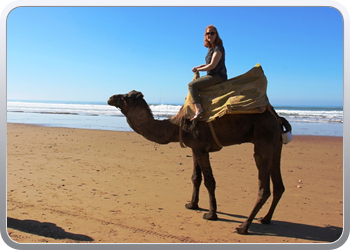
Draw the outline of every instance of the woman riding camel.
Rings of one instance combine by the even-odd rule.
[[[205,29],[204,46],[208,48],[208,53],[205,58],[206,64],[200,65],[191,69],[195,73],[199,71],[207,71],[207,75],[200,78],[194,80],[188,84],[188,88],[193,100],[194,105],[195,103],[196,112],[193,118],[191,118],[191,121],[196,119],[203,115],[204,111],[201,105],[200,99],[198,91],[199,90],[212,86],[227,80],[227,72],[225,64],[225,50],[223,46],[223,43],[216,29],[213,25],[210,25]]]

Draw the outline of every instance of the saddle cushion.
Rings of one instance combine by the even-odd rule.
[[[269,104],[268,98],[266,94],[267,86],[267,80],[260,64],[258,64],[247,72],[239,76],[227,80],[218,84],[199,91],[202,106],[205,112],[205,114],[197,120],[202,121],[210,122],[219,117],[221,117],[227,114],[241,114],[260,113],[264,112]],[[195,115],[195,107],[190,93],[188,93],[182,111],[185,119],[189,119]]]

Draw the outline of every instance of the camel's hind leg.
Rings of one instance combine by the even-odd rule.
[[[269,224],[272,218],[275,209],[285,190],[282,179],[280,166],[282,147],[282,139],[279,143],[278,148],[276,152],[276,155],[273,160],[273,164],[271,168],[271,178],[273,185],[273,200],[270,208],[266,216],[258,220],[263,224]]]
[[[260,146],[255,144],[255,150],[254,156],[258,170],[259,187],[257,200],[252,211],[247,219],[243,224],[236,228],[238,234],[248,234],[248,229],[254,218],[271,194],[270,189],[270,171],[271,159],[273,154],[270,152],[273,152],[272,147],[268,147],[267,144],[260,144]]]
[[[202,173],[199,165],[194,154],[193,155],[193,172],[191,180],[192,180],[193,186],[193,190],[192,197],[190,203],[189,203],[184,206],[188,209],[198,209],[199,195],[199,191],[202,180]]]

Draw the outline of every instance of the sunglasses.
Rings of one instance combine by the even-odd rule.
[[[206,35],[214,35],[216,33],[214,32],[207,32]]]

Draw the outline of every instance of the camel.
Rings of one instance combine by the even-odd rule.
[[[240,234],[248,234],[248,229],[256,215],[271,194],[270,187],[270,177],[273,184],[273,200],[270,208],[267,214],[258,221],[263,224],[269,224],[272,218],[275,209],[285,189],[282,180],[280,168],[281,153],[283,144],[282,139],[283,126],[290,132],[292,127],[284,117],[278,117],[273,108],[262,113],[254,114],[244,114],[226,115],[211,122],[212,127],[216,132],[216,141],[207,122],[201,121],[192,122],[188,119],[183,119],[181,108],[177,115],[165,120],[156,120],[153,115],[141,92],[134,90],[126,94],[119,94],[111,96],[107,102],[110,105],[120,109],[122,113],[126,118],[128,123],[133,130],[148,140],[160,144],[167,144],[173,142],[181,142],[188,147],[192,149],[193,163],[193,172],[192,176],[193,190],[191,201],[184,207],[195,210],[199,208],[199,191],[202,180],[202,173],[204,178],[204,184],[208,191],[209,195],[209,212],[204,214],[203,218],[207,220],[217,220],[217,205],[215,195],[216,183],[214,179],[210,162],[209,153],[221,150],[223,146],[227,146],[245,143],[254,143],[254,156],[258,172],[258,196],[255,204],[249,216],[244,223],[236,228],[236,232]],[[221,144],[220,146],[216,143],[218,140]]]

